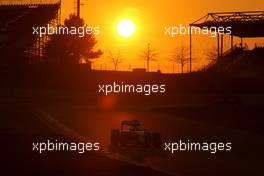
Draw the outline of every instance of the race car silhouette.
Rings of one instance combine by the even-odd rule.
[[[132,120],[130,121],[122,121],[121,125],[121,129],[113,129],[111,132],[111,146],[128,147],[134,147],[153,148],[160,148],[162,145],[162,139],[160,133],[155,133],[150,131],[146,129],[142,129],[140,126],[140,122],[137,120]]]

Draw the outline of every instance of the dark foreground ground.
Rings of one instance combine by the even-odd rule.
[[[68,131],[64,126],[62,127],[58,124],[51,124],[44,116],[42,120],[36,113],[37,111],[28,107],[22,106],[14,103],[12,108],[6,106],[6,104],[0,106],[1,118],[1,148],[0,146],[1,154],[1,175],[83,175],[100,176],[123,175],[133,176],[136,175],[141,175],[166,176],[169,175],[147,167],[133,164],[109,158],[100,152],[93,152],[81,154],[67,151],[47,152],[40,154],[36,151],[32,151],[32,142],[44,142],[48,139],[52,141],[57,140],[61,142],[85,142],[85,139]]]
[[[164,172],[179,175],[259,175],[263,174],[264,155],[263,151],[264,139],[262,113],[263,115],[263,95],[235,95],[242,101],[238,103],[232,103],[223,100],[226,96],[189,94],[173,95],[167,96],[166,100],[160,97],[151,97],[147,98],[137,97],[103,97],[85,92],[43,91],[15,89],[1,90],[1,100],[0,104],[1,114],[1,158],[2,172],[6,172],[10,175],[90,175],[94,176],[101,175],[154,175],[168,175]],[[131,164],[132,159],[126,162],[119,157],[109,157],[108,148],[110,131],[114,128],[119,128],[121,121],[127,119],[139,119],[144,127],[161,133],[165,141],[176,141],[180,139],[185,140],[216,142],[232,142],[232,151],[213,154],[206,152],[178,152],[172,155],[167,153],[160,155],[151,155],[145,156],[142,152],[140,163],[145,165]],[[81,136],[90,141],[99,141],[101,145],[101,152],[81,154],[69,152],[50,152],[41,155],[32,151],[32,141],[39,141],[47,139],[76,140],[84,140]]]

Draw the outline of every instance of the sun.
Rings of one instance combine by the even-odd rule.
[[[132,36],[135,32],[136,27],[133,21],[128,19],[122,19],[124,20],[120,20],[117,25],[117,30],[118,34],[122,37],[126,37],[125,38]]]

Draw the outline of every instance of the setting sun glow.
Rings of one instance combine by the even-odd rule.
[[[136,28],[134,23],[133,22],[133,21],[126,19],[122,20],[120,20],[117,25],[117,31],[120,36],[128,38],[127,37],[133,36],[132,35],[134,34],[135,30],[135,28]]]

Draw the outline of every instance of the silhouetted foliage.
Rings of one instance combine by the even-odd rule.
[[[148,43],[147,49],[141,52],[140,57],[146,61],[147,63],[147,70],[149,73],[149,67],[150,61],[157,61],[156,56],[157,58],[158,52],[157,54],[156,50],[150,48],[150,43]]]
[[[114,65],[114,70],[117,71],[118,67],[119,64],[122,63],[121,54],[119,51],[117,55],[113,55],[111,51],[109,53],[109,58]]]
[[[85,59],[86,62],[89,62],[90,59],[98,58],[102,55],[102,51],[98,50],[94,51],[94,46],[95,46],[97,42],[94,36],[95,35],[85,35],[81,38],[78,33],[76,34],[68,34],[52,35],[50,41],[47,42],[46,47],[46,52],[47,60],[52,62],[72,64],[78,64],[80,60],[81,59]],[[69,29],[72,27],[79,28],[77,27],[82,27],[86,24],[85,23],[83,19],[79,18],[75,15],[70,15],[68,19],[65,19],[64,24],[62,27],[68,27]]]
[[[216,62],[218,57],[217,49],[215,46],[210,49],[205,53],[207,60],[211,63],[215,63]]]
[[[180,64],[181,66],[181,71],[183,74],[184,70],[184,66],[190,62],[189,55],[190,55],[190,51],[189,48],[183,45],[181,47],[177,48],[176,49],[173,54],[171,58],[169,58],[169,62],[170,61],[174,63]]]

